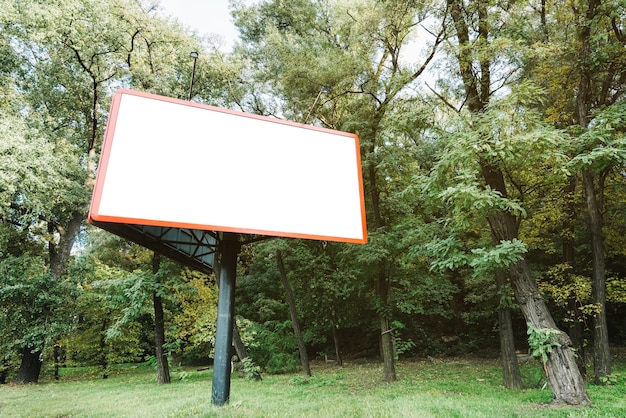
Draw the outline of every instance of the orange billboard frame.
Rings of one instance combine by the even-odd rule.
[[[89,214],[89,222],[118,234],[121,225],[129,225],[192,230],[215,231],[357,243],[367,243],[367,236],[359,138],[354,134],[307,125],[121,88],[114,94],[108,121]]]

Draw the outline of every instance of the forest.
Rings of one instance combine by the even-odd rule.
[[[215,338],[217,287],[215,276],[197,272],[88,224],[87,217],[111,100],[116,89],[127,88],[357,134],[359,138],[369,239],[366,245],[278,238],[243,245],[237,264],[235,349],[249,377],[308,369],[309,360],[379,359],[384,366],[381,381],[395,382],[397,359],[473,355],[500,357],[505,388],[522,388],[517,355],[524,352],[541,360],[556,401],[572,405],[590,404],[583,382],[603,385],[611,380],[611,351],[626,344],[626,3],[621,0],[289,0],[231,1],[231,14],[241,37],[230,52],[215,38],[202,36],[162,13],[157,0],[0,0],[0,383],[36,383],[45,370],[57,376],[60,367],[96,366],[104,379],[114,364],[150,361],[158,365],[158,383],[168,383],[170,364],[210,364]],[[250,211],[263,202],[249,201]]]

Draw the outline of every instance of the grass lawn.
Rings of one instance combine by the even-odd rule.
[[[246,417],[537,417],[626,417],[626,361],[617,358],[614,363],[614,380],[612,385],[601,387],[589,385],[588,390],[594,406],[589,408],[551,408],[544,405],[552,399],[550,388],[543,389],[542,368],[536,363],[522,365],[522,371],[527,389],[522,391],[510,391],[503,388],[500,368],[496,360],[456,359],[402,362],[396,366],[399,380],[391,385],[382,382],[382,366],[378,363],[348,364],[342,368],[319,363],[312,364],[313,377],[308,378],[295,374],[273,376],[265,375],[262,382],[247,381],[234,372],[229,405],[219,408],[211,405],[211,371],[181,370],[173,374],[173,384],[160,386],[156,384],[156,372],[146,367],[125,367],[115,370],[107,380],[87,375],[84,369],[64,369],[60,382],[43,379],[40,384],[22,386],[0,385],[0,417]]]

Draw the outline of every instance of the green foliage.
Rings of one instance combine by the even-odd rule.
[[[261,367],[254,363],[251,357],[247,357],[241,360],[242,370],[246,379],[251,380],[258,380],[258,376],[260,375],[261,371]]]
[[[561,344],[557,341],[557,337],[561,334],[561,331],[556,329],[547,329],[549,328],[540,329],[534,328],[529,322],[527,331],[528,337],[528,341],[530,348],[530,355],[539,359],[544,365],[547,361],[549,356],[555,347],[561,347]]]
[[[478,248],[471,251],[475,257],[471,261],[469,265],[475,269],[475,274],[478,275],[497,270],[505,270],[523,258],[523,254],[527,253],[527,247],[523,242],[517,239],[502,241],[494,247],[488,250],[483,248]]]
[[[170,373],[172,376],[172,380],[185,381],[189,378],[189,373],[185,370],[179,367],[170,367]],[[157,358],[153,355],[147,355],[141,367],[149,368],[156,372],[157,372],[158,368],[158,362]]]
[[[300,362],[296,355],[292,355],[288,353],[284,352],[279,352],[271,355],[268,360],[264,367],[265,371],[270,374],[279,374],[292,372],[298,370],[300,366]]]
[[[572,146],[578,154],[569,162],[572,169],[589,168],[599,172],[615,167],[622,166],[626,161],[626,103],[617,103],[597,112],[587,130],[574,139]]]
[[[607,296],[608,301],[617,303],[626,304],[626,282],[623,278],[613,277],[608,277],[606,282]]]
[[[39,222],[40,218],[64,220],[63,215],[74,207],[84,205],[87,201],[88,195],[81,182],[80,166],[77,158],[70,150],[70,146],[61,139],[56,143],[52,142],[41,133],[26,124],[26,122],[12,115],[1,115],[0,120],[0,202],[0,219],[13,221],[22,228],[40,236],[46,234]]]
[[[521,203],[526,194],[541,184],[563,175],[561,168],[565,160],[561,150],[565,138],[560,132],[542,123],[539,117],[532,109],[543,93],[531,84],[522,83],[515,87],[511,94],[499,99],[492,100],[487,109],[480,113],[469,115],[462,113],[445,120],[447,126],[442,127],[445,146],[429,179],[428,190],[449,205],[451,212],[450,222],[457,222],[459,226],[467,228],[474,215],[484,216],[495,210],[500,210],[518,217],[524,217],[528,215]],[[494,162],[506,174],[511,186],[510,196],[504,196],[484,183],[479,162]],[[540,171],[543,176],[536,176]]]
[[[157,273],[152,272],[152,252],[101,231],[94,231],[81,257],[77,258],[71,272],[80,282],[82,292],[76,307],[78,320],[72,333],[67,337],[66,348],[70,360],[85,365],[97,364],[106,365],[119,362],[136,361],[142,357],[154,354],[154,318],[153,298],[156,294],[162,298],[166,310],[172,306],[178,309],[172,296],[180,285],[180,269],[171,262],[163,261]],[[169,318],[166,314],[166,324],[170,325]],[[171,344],[165,348],[173,348]]]
[[[77,288],[70,282],[57,280],[46,271],[46,266],[41,258],[30,256],[15,257],[11,256],[4,256],[0,261],[0,336],[0,352],[3,358],[9,358],[11,352],[27,346],[34,348],[42,348],[47,345],[51,345],[53,340],[69,330],[70,325],[67,319],[72,313],[73,300],[77,294]]]
[[[590,303],[591,291],[591,283],[589,277],[573,274],[571,266],[566,263],[552,266],[546,271],[545,276],[539,283],[540,290],[558,306],[569,310],[572,300],[575,304],[577,312],[568,312],[569,318],[592,318],[598,311],[598,307]]]
[[[396,357],[396,360],[403,354],[410,351],[416,347],[416,343],[410,339],[405,340],[400,337],[397,331],[401,330],[405,328],[404,324],[398,321],[393,321],[391,325],[392,326],[393,336],[394,349]]]
[[[188,270],[182,272],[183,283],[173,288],[175,300],[178,308],[172,319],[176,352],[190,354],[194,352],[202,353],[206,356],[211,353],[215,343],[215,329],[217,314],[217,301],[218,289],[214,277]]]
[[[271,374],[276,374],[292,372],[299,369],[300,365],[297,344],[295,339],[290,321],[286,321],[281,323],[275,322],[267,322],[262,325],[260,324],[250,323],[242,333],[249,342],[252,335],[254,339],[248,347],[250,359],[264,371]]]

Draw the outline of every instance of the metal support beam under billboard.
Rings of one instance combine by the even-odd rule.
[[[239,234],[225,233],[219,245],[221,256],[221,265],[219,279],[218,308],[216,330],[214,366],[212,386],[212,403],[217,406],[222,406],[229,401],[231,377],[232,338],[234,322],[234,313],[235,291],[237,259],[240,248]]]

